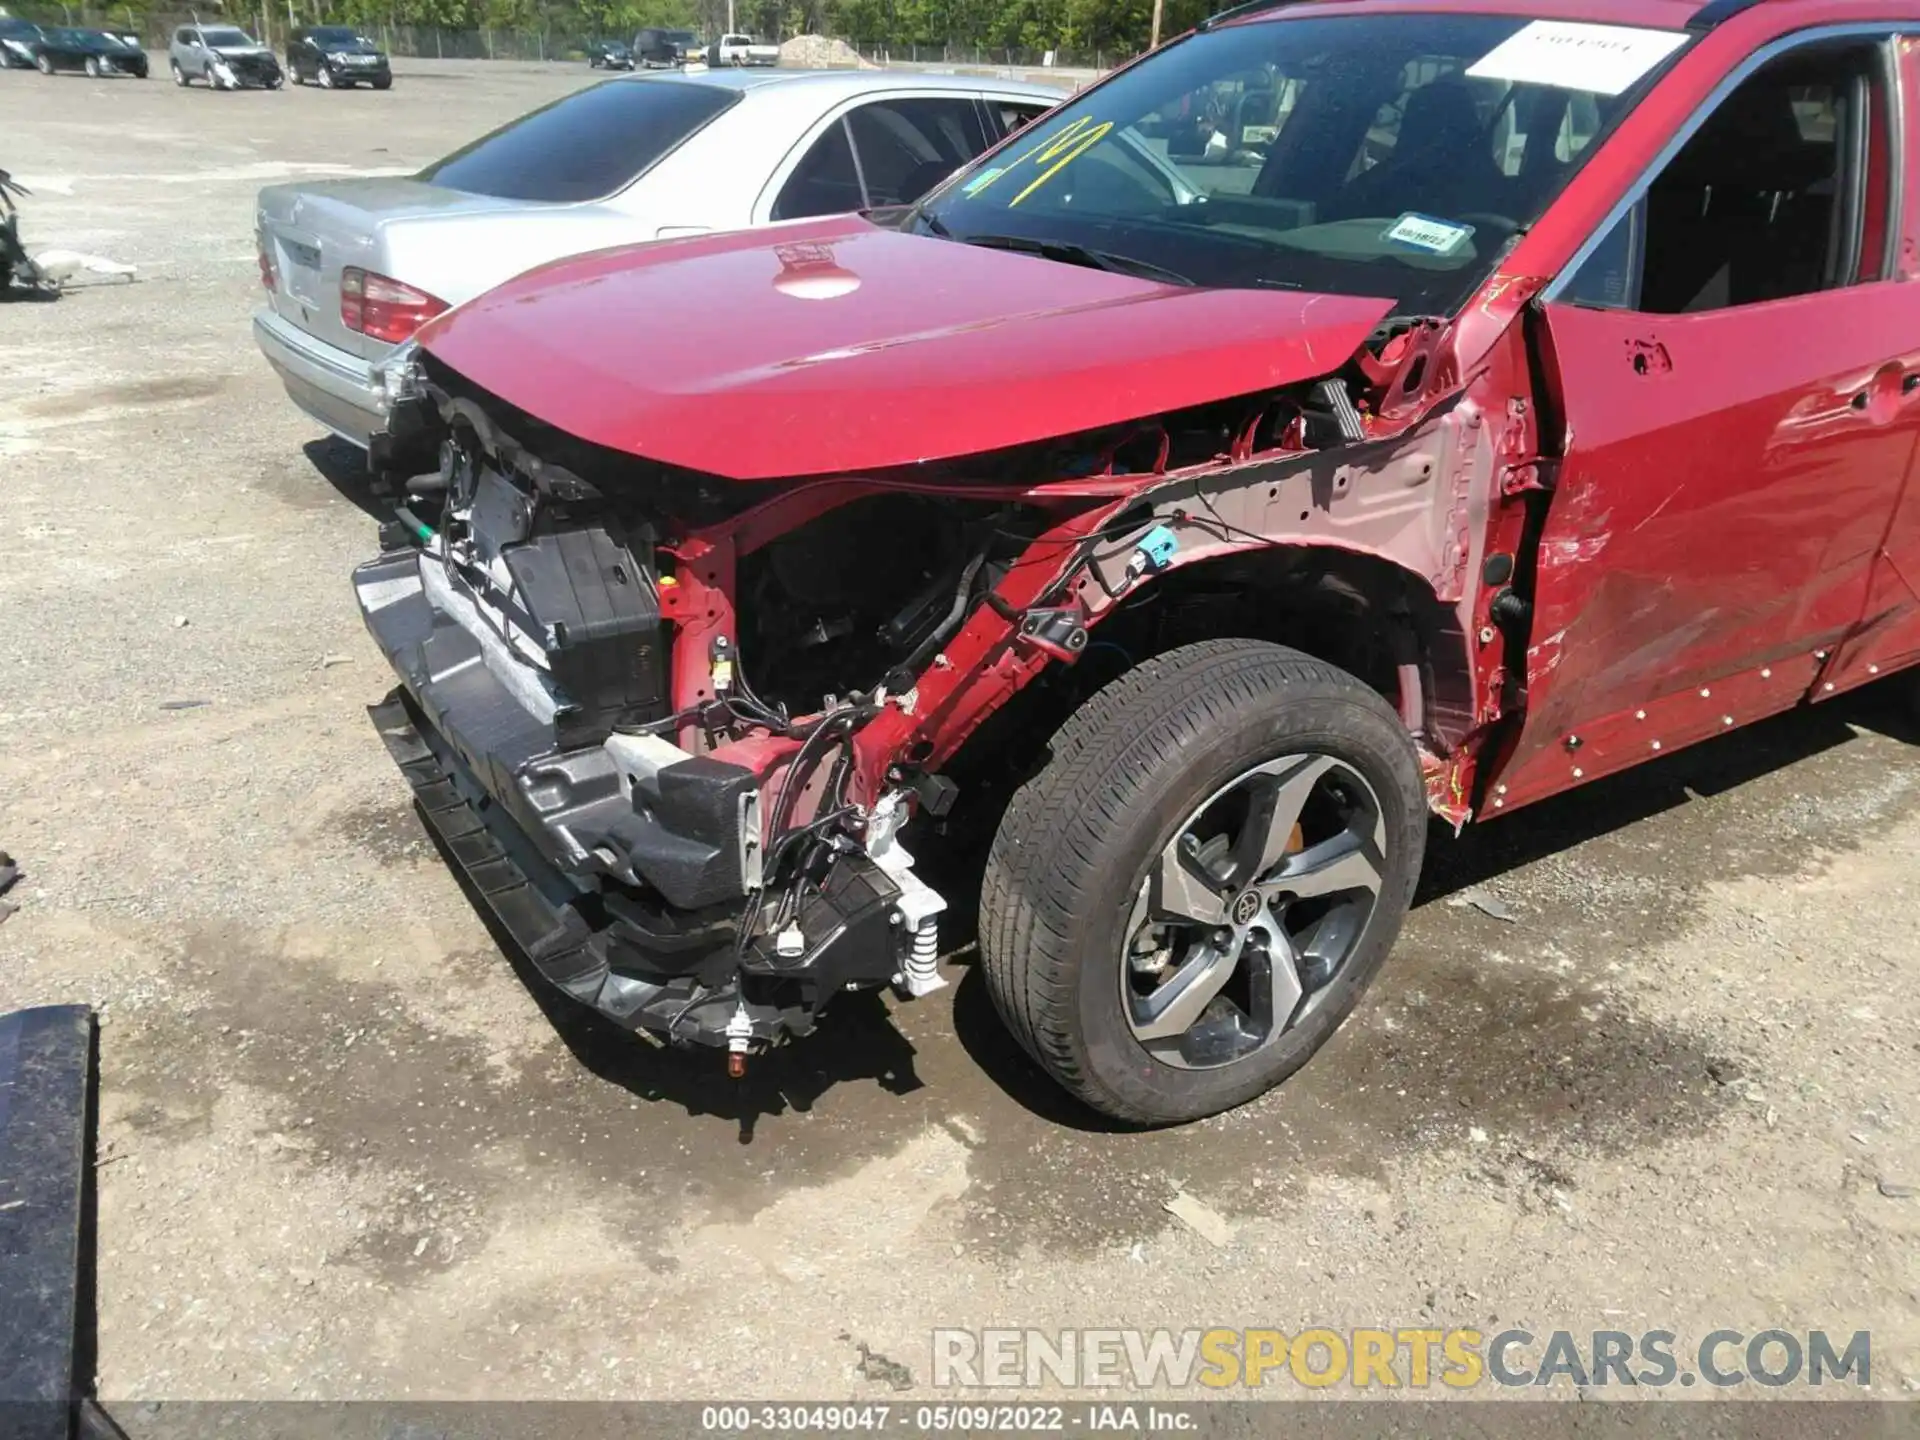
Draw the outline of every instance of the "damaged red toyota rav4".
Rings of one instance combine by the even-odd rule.
[[[607,251],[543,267],[429,324],[399,385],[388,457],[420,457],[386,552],[355,575],[367,622],[403,681],[375,718],[447,848],[548,979],[624,1026],[749,1056],[808,1030],[842,991],[935,991],[965,884],[922,860],[984,852],[976,931],[986,986],[1020,1044],[1087,1105],[1133,1123],[1184,1121],[1248,1101],[1299,1068],[1350,1011],[1396,939],[1421,866],[1430,816],[1485,819],[1779,710],[1846,690],[1920,655],[1920,514],[1906,482],[1920,425],[1920,186],[1910,184],[1920,11],[1873,0],[1611,0],[1329,0],[1231,11],[1063,104],[911,208]]]

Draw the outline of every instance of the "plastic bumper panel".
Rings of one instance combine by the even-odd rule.
[[[0,1434],[12,1440],[68,1440],[73,1409],[92,1040],[90,1011],[80,1005],[29,1009],[0,1017],[0,1301]]]

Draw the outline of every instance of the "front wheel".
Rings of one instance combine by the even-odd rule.
[[[176,86],[184,87],[189,83],[187,77],[177,62],[170,60],[170,71],[173,82]]]
[[[324,89],[334,89],[336,83],[332,72],[327,66],[321,65],[316,72],[316,80],[319,86]]]
[[[378,91],[385,91],[392,89],[393,81],[391,77],[382,77],[372,80],[372,87]]]
[[[53,64],[48,56],[42,54],[36,58],[36,65],[42,75],[50,77],[55,73]]]
[[[88,57],[85,63],[85,72],[91,78],[100,78],[102,73],[101,65],[98,57]]]
[[[1052,761],[1015,795],[992,845],[983,886],[979,935],[986,979],[999,1012],[1023,1047],[1067,1089],[1098,1111],[1130,1123],[1163,1124],[1197,1119],[1249,1101],[1294,1073],[1333,1034],[1382,964],[1407,912],[1423,856],[1426,816],[1418,755],[1395,711],[1355,677],[1294,650],[1247,639],[1186,646],[1144,663],[1087,701],[1054,739]]]

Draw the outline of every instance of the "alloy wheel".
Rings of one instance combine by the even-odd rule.
[[[1329,755],[1291,754],[1259,764],[1216,792],[1185,820],[1146,874],[1130,914],[1121,969],[1124,1008],[1135,1039],[1160,1062],[1183,1069],[1212,1069],[1246,1059],[1307,1017],[1358,945],[1376,906],[1386,870],[1386,827],[1379,799],[1357,769]]]

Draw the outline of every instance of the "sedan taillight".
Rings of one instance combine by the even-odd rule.
[[[388,343],[399,343],[411,338],[424,323],[448,309],[445,301],[385,276],[356,267],[343,269],[340,284],[340,313],[342,324],[348,329]]]

